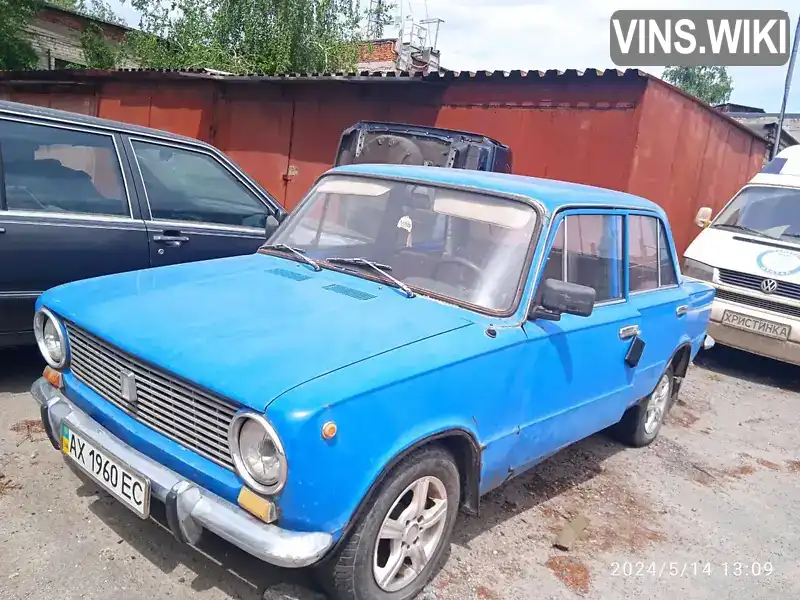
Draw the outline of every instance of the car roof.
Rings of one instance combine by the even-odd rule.
[[[65,122],[73,124],[105,129],[111,129],[117,132],[126,134],[147,136],[176,141],[207,146],[205,142],[192,138],[175,134],[165,131],[81,114],[72,112],[13,102],[0,100],[0,116],[6,115],[30,117],[59,122]]]
[[[620,207],[632,209],[652,211],[664,216],[664,211],[655,203],[635,195],[603,188],[555,180],[501,173],[461,169],[387,164],[356,164],[333,168],[328,173],[368,175],[383,177],[418,180],[432,184],[464,186],[481,189],[495,193],[521,196],[538,201],[550,212],[571,205],[582,205],[602,207]]]

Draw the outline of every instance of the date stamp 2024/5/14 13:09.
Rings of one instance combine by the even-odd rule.
[[[697,561],[691,562],[665,561],[661,562],[655,561],[615,561],[610,564],[610,571],[612,576],[621,577],[705,577],[715,576],[738,577],[769,577],[774,571],[773,564],[769,561],[745,561],[715,562]]]

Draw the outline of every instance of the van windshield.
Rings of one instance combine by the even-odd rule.
[[[720,214],[713,224],[713,227],[739,230],[761,236],[790,241],[800,239],[800,189],[762,186],[747,186],[735,198]]]
[[[537,219],[533,207],[523,202],[476,192],[389,180],[331,175],[322,179],[270,240],[272,246],[279,244],[294,248],[323,267],[344,268],[358,276],[376,276],[376,266],[406,286],[421,292],[427,291],[494,311],[506,311],[512,307],[518,291]]]

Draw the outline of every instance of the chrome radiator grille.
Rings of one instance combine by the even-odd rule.
[[[67,321],[66,326],[71,356],[70,368],[77,379],[142,423],[203,456],[229,469],[234,469],[227,441],[228,428],[237,409],[234,405],[197,388],[189,385],[162,371],[153,368]],[[123,373],[132,373],[135,379],[136,402],[129,402],[123,394],[121,378]]]
[[[716,289],[716,298],[736,303],[743,304],[795,317],[800,317],[800,307],[797,307],[760,298],[737,293],[721,289]]]
[[[761,292],[761,285],[764,280],[770,278],[735,271],[726,269],[719,269],[720,281],[725,284],[749,289]],[[800,285],[776,280],[777,287],[771,295],[781,296],[796,300],[800,300]]]

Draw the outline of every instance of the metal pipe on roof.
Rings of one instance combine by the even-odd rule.
[[[773,144],[770,159],[774,158],[778,152],[782,135],[782,130],[793,74],[796,59],[798,51],[798,46],[800,46],[800,16],[799,14],[793,42],[792,49],[786,76],[784,92],[781,108],[778,119],[777,124],[776,138]]]

